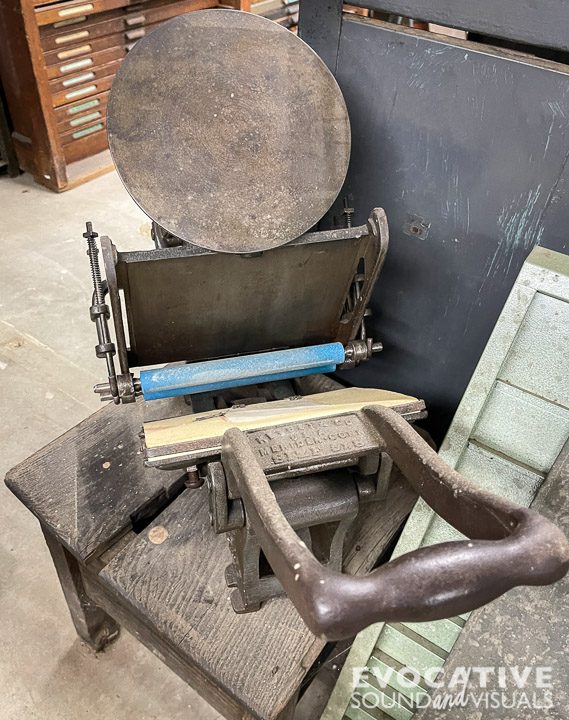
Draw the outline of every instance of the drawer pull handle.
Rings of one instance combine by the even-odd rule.
[[[124,34],[128,41],[129,40],[135,40],[140,38],[144,36],[145,34],[145,29],[143,28],[139,28],[139,29],[128,31]]]
[[[94,79],[95,73],[91,71],[91,72],[84,73],[80,75],[73,78],[69,78],[62,82],[63,87],[67,87],[78,84],[82,82],[88,81]]]
[[[95,107],[99,105],[101,101],[97,98],[90,100],[74,106],[67,109],[67,114],[75,114],[91,108]]]
[[[66,94],[65,97],[67,100],[71,100],[75,98],[83,95],[90,94],[96,91],[97,87],[95,84],[89,86],[75,90]]]
[[[76,126],[84,124],[102,117],[101,111],[96,111],[87,115],[72,119],[69,123],[71,127],[76,127]]]
[[[55,41],[56,44],[61,44],[81,39],[89,36],[89,30],[84,30],[78,32],[67,35],[63,35],[56,38]]]
[[[78,24],[87,20],[87,16],[83,15],[84,16],[80,16],[66,20],[56,22],[52,24],[52,28],[55,29],[72,25]]]
[[[128,17],[126,19],[126,25],[130,27],[131,26],[139,24],[142,24],[146,22],[146,18],[142,13],[141,15]]]
[[[92,47],[90,44],[83,45],[59,52],[57,55],[58,60],[66,60],[75,56],[86,53],[91,51]]]
[[[58,12],[58,17],[68,17],[74,15],[82,14],[92,11],[94,7],[93,3],[87,3],[82,5],[63,9]]]
[[[93,58],[86,58],[84,59],[78,60],[67,64],[61,65],[59,69],[61,73],[66,73],[81,69],[89,66],[93,64]]]
[[[99,123],[95,125],[72,133],[72,136],[75,140],[85,136],[95,132],[104,128],[103,123]]]

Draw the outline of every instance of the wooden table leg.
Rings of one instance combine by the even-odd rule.
[[[105,612],[90,600],[85,590],[79,564],[75,557],[61,544],[49,530],[42,526],[42,530],[56,570],[74,625],[79,636],[96,651],[100,651],[118,637],[121,627]]]

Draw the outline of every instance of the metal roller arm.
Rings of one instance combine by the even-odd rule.
[[[333,640],[350,637],[372,623],[383,621],[425,621],[452,617],[484,605],[516,586],[550,584],[562,578],[569,568],[569,542],[562,531],[538,513],[479,489],[445,464],[425,441],[395,412],[387,408],[369,407],[362,410],[363,418],[379,432],[387,452],[414,488],[437,513],[471,540],[445,543],[420,549],[400,557],[363,577],[346,576],[322,566],[293,531],[279,507],[245,434],[237,429],[230,429],[224,434],[222,459],[226,472],[232,473],[242,498],[247,517],[273,570],[309,628],[317,635]]]

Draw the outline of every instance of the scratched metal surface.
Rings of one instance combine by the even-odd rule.
[[[350,151],[350,128],[345,104],[334,77],[313,50],[286,29],[262,17],[237,11],[216,9],[189,13],[168,21],[139,42],[128,55],[114,81],[109,102],[107,122],[111,152],[121,178],[133,198],[150,217],[174,235],[207,249],[238,253],[252,252],[280,246],[303,234],[326,213],[344,182]]]
[[[337,78],[348,105],[353,135],[352,159],[342,195],[352,193],[358,222],[363,220],[368,207],[384,206],[390,223],[390,251],[373,299],[369,333],[384,342],[383,354],[345,375],[355,385],[381,386],[424,398],[430,411],[431,430],[440,440],[458,404],[521,266],[536,243],[568,253],[569,197],[569,68],[536,61],[475,45],[446,42],[431,35],[397,29],[392,25],[344,17],[337,61]],[[329,215],[340,214],[338,202]]]

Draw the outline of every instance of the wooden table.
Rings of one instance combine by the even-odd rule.
[[[299,690],[306,675],[326,644],[309,632],[287,598],[270,600],[258,613],[237,616],[232,609],[223,573],[231,558],[225,537],[214,534],[209,524],[206,489],[188,490],[181,474],[144,468],[138,434],[142,424],[142,403],[128,406],[108,405],[11,471],[6,478],[7,485],[39,520],[49,548],[78,634],[97,651],[119,636],[119,624],[133,634],[227,718],[260,718],[265,720],[292,718]],[[386,504],[365,506],[352,532],[345,564],[349,572],[368,572],[410,510],[416,498],[400,477],[395,477]]]

